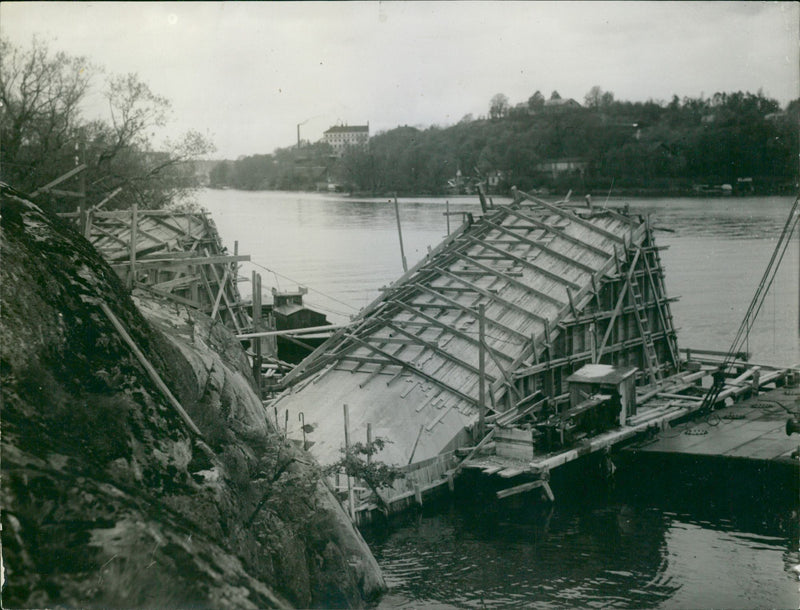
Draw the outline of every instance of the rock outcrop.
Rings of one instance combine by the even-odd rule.
[[[357,607],[386,589],[378,567],[365,543],[320,478],[313,460],[275,431],[251,385],[247,361],[234,337],[222,326],[195,312],[138,294],[136,305],[110,268],[81,236],[4,185],[0,191],[0,257],[0,388],[2,392],[2,547],[6,581],[2,599],[4,607],[207,607],[211,608],[318,607]],[[200,431],[196,436],[114,326],[115,317]]]

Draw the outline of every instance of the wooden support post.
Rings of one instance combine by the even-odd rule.
[[[479,333],[479,409],[478,438],[483,438],[485,431],[485,415],[486,415],[485,392],[485,304],[479,304],[478,309]]]
[[[578,315],[571,290],[568,288],[566,289],[569,303],[570,310],[573,316],[573,318],[577,319]]]
[[[197,436],[202,438],[202,434],[193,421],[163,381],[158,373],[139,348],[127,332],[123,325],[111,310],[106,303],[100,303],[100,307],[115,329],[144,368],[151,380],[167,399],[190,430]]]
[[[138,237],[137,233],[138,225],[138,204],[133,203],[131,210],[130,239],[129,244],[130,251],[129,252],[130,274],[128,278],[128,286],[131,290],[135,284],[136,264],[136,244]]]
[[[371,454],[370,454],[372,443],[372,423],[367,423],[366,429],[367,445],[368,453],[367,451],[366,460],[367,466],[369,467],[371,463]]]
[[[450,233],[450,219],[449,221],[450,215],[449,200],[446,200],[446,214],[445,212],[446,220],[447,234],[449,237]]]
[[[482,183],[478,183],[477,188],[478,195],[481,208],[483,214],[487,214],[487,203]]]
[[[400,250],[402,262],[403,270],[405,274],[408,270],[407,261],[404,252],[402,233],[398,202],[396,194],[395,193],[394,200],[394,205],[395,209],[398,232],[400,246]]]
[[[345,455],[349,457],[350,451],[349,424],[349,417],[348,404],[343,404],[344,422],[345,446]],[[355,514],[354,501],[351,477],[349,473],[347,473],[348,503],[349,513],[352,521],[355,522]]]
[[[212,311],[210,316],[213,321],[218,312],[223,292],[225,288],[225,282],[227,281],[229,274],[229,269],[226,267],[221,284],[220,284],[218,292],[212,308]],[[233,314],[233,312],[230,313]]]
[[[598,362],[602,357],[607,344],[610,337],[617,318],[622,309],[626,294],[631,283],[634,271],[641,249],[637,249],[631,264],[625,281],[619,294],[618,299],[602,341],[598,351]]]
[[[252,293],[252,314],[254,330],[258,331],[261,327],[261,316],[262,312],[261,293],[261,275],[253,271]],[[261,397],[261,385],[262,381],[261,368],[263,360],[262,347],[262,338],[257,338],[254,343],[253,374],[256,381],[259,393],[259,397]]]
[[[424,428],[424,424],[421,424],[409,457],[408,464],[410,465],[412,462],[422,433]]]

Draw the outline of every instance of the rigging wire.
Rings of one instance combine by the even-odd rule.
[[[800,202],[800,196],[798,196],[793,203],[791,210],[772,255],[735,337],[719,368],[719,376],[706,393],[700,408],[710,408],[716,401],[724,385],[724,373],[730,366],[743,343],[749,339],[749,331],[758,315],[775,278],[791,239],[792,234],[800,218],[800,210],[798,206]]]
[[[251,260],[250,263],[255,266],[260,268],[278,277],[280,277],[296,284],[299,286],[305,285],[304,283],[277,272],[265,266]],[[348,303],[314,288],[308,287],[308,289],[326,298],[345,306],[354,311],[358,311],[357,308]]]

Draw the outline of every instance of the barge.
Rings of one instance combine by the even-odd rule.
[[[481,194],[481,215],[466,215],[464,224],[386,289],[346,327],[339,330],[283,379],[282,392],[270,405],[278,426],[290,437],[305,443],[323,466],[338,463],[351,444],[381,438],[386,442],[371,458],[401,470],[405,476],[387,488],[351,492],[352,512],[394,511],[421,500],[427,491],[453,485],[454,478],[465,466],[509,480],[501,497],[538,488],[552,498],[547,482],[550,471],[587,454],[604,451],[741,394],[784,382],[791,370],[765,366],[755,368],[741,357],[725,369],[728,380],[720,380],[714,360],[681,357],[660,256],[649,219],[624,209],[585,207],[546,200],[514,189],[510,205],[494,205]],[[707,387],[720,383],[732,386],[716,393],[712,405],[703,404]]]

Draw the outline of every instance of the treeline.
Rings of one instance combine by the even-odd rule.
[[[547,101],[538,91],[527,102],[512,107],[501,93],[491,99],[488,117],[465,117],[453,127],[420,129],[404,126],[373,136],[367,149],[351,149],[338,159],[324,143],[278,150],[274,154],[248,157],[218,166],[212,174],[212,185],[251,189],[315,189],[331,182],[348,191],[379,194],[436,195],[469,190],[477,180],[485,181],[494,192],[504,192],[513,185],[526,190],[543,189],[606,191],[613,186],[615,192],[681,194],[708,186],[730,184],[734,190],[765,193],[794,190],[798,180],[798,126],[800,122],[800,99],[785,107],[760,93],[718,93],[709,98],[674,98],[669,102],[630,102],[614,100],[613,94],[594,86],[581,103],[561,99],[555,91]]]
[[[154,92],[134,74],[107,76],[103,89],[99,89],[96,82],[104,73],[103,68],[92,64],[88,59],[52,51],[44,39],[34,38],[29,46],[20,46],[0,37],[0,180],[25,193],[36,193],[35,202],[54,211],[72,211],[82,202],[89,206],[102,204],[105,209],[127,208],[135,203],[143,208],[160,208],[176,202],[188,201],[198,183],[194,162],[213,153],[214,145],[206,136],[192,130],[154,151],[153,132],[167,123],[171,102]],[[102,95],[108,109],[108,117],[87,117],[81,108],[92,94]],[[72,176],[58,184],[51,184],[65,176]],[[81,165],[86,167],[79,175],[74,172]]]

